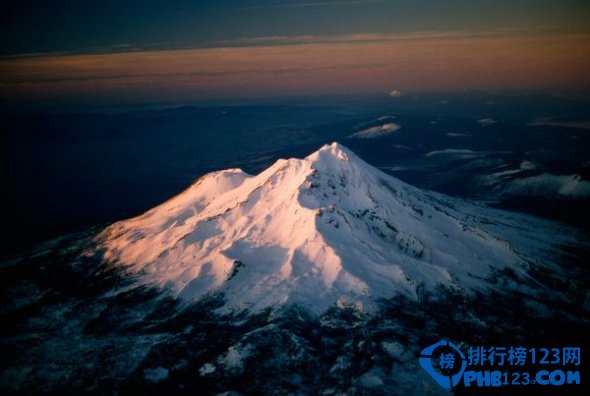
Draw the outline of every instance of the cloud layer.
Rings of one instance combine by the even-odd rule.
[[[416,90],[485,88],[532,88],[552,86],[590,86],[590,36],[580,34],[530,34],[519,32],[494,31],[486,33],[467,32],[366,35],[279,37],[239,44],[235,43],[223,47],[164,51],[160,50],[104,54],[71,55],[63,54],[7,58],[0,60],[0,99],[8,100],[31,99],[44,100],[67,99],[74,100],[104,98],[154,100],[168,100],[250,97],[266,97],[282,95],[329,94],[360,92],[383,92],[383,86],[395,86],[397,91]]]
[[[389,94],[390,97],[394,98],[398,98],[402,96],[402,92],[396,89],[393,89]]]
[[[528,124],[531,126],[549,126],[580,129],[590,130],[590,121],[586,120],[565,121],[555,120],[551,118],[539,118],[534,121]]]
[[[497,122],[495,119],[491,118],[483,118],[478,120],[477,119],[477,123],[483,126],[488,126],[496,124]]]
[[[370,139],[385,136],[393,133],[401,129],[401,126],[392,122],[359,131],[350,135],[349,134],[349,138],[364,139]]]
[[[502,194],[512,196],[524,195],[539,196],[565,196],[575,198],[590,197],[590,182],[582,179],[580,175],[575,174],[571,175],[556,175],[545,173],[540,175],[516,179],[509,182],[504,186]]]
[[[430,151],[424,155],[425,157],[444,156],[464,159],[482,157],[487,154],[482,152],[477,152],[469,149],[465,149],[447,148],[448,149]]]

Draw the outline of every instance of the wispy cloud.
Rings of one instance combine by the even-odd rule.
[[[476,121],[477,123],[483,126],[488,126],[496,124],[497,122],[495,119],[491,118],[483,118]]]
[[[123,96],[142,100],[195,99],[226,97],[247,97],[354,92],[389,92],[382,87],[395,87],[399,91],[431,89],[446,89],[522,87],[590,85],[590,58],[581,56],[588,51],[589,36],[581,35],[548,36],[531,34],[489,32],[431,32],[396,35],[364,35],[279,37],[264,39],[273,43],[252,39],[217,47],[175,50],[138,50],[129,44],[120,48],[118,53],[62,54],[0,59],[0,100],[37,99]]]
[[[560,127],[580,129],[590,130],[590,121],[586,120],[574,120],[570,121],[560,120],[555,120],[551,118],[540,118],[528,124],[531,126],[547,126]]]
[[[456,133],[452,132],[450,133],[446,133],[447,136],[452,137],[467,137],[471,136],[471,135],[463,133]]]
[[[550,197],[553,196],[566,196],[574,198],[590,197],[590,182],[584,179],[579,175],[575,174],[569,175],[557,175],[545,173],[540,175],[515,179],[510,181],[504,185],[501,194],[508,196],[513,196],[524,195]]]
[[[485,154],[481,152],[477,152],[469,149],[464,149],[446,148],[448,149],[430,151],[424,155],[425,157],[444,156],[449,156],[463,158],[474,158],[484,156]]]
[[[348,136],[349,138],[360,139],[371,139],[388,135],[393,133],[401,129],[401,126],[395,123],[391,122],[392,123],[387,123],[382,125],[376,126],[359,131],[352,134]]]
[[[428,157],[433,157],[438,156],[453,159],[457,158],[462,159],[477,158],[495,154],[508,154],[512,151],[476,151],[469,149],[445,148],[447,149],[430,151],[423,156]]]
[[[505,28],[501,29],[479,30],[437,31],[419,31],[396,33],[363,33],[328,35],[288,35],[245,37],[213,41],[207,47],[283,45],[306,44],[351,43],[369,43],[410,41],[414,42],[423,41],[469,40],[480,39],[494,39],[510,37],[547,37],[557,33],[552,30],[512,29]]]
[[[395,89],[389,92],[389,97],[396,98],[398,98],[402,96],[402,92],[399,90]]]

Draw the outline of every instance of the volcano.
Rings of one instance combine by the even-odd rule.
[[[113,224],[97,235],[98,247],[107,262],[137,276],[137,282],[157,286],[181,298],[194,301],[211,294],[222,295],[229,310],[256,310],[296,303],[318,313],[333,305],[351,304],[369,310],[377,300],[401,294],[416,301],[423,290],[434,290],[441,286],[467,293],[489,291],[498,287],[498,277],[511,274],[502,284],[532,292],[543,287],[528,275],[531,269],[552,267],[550,255],[557,243],[554,224],[533,217],[492,209],[482,205],[418,189],[375,168],[338,143],[331,143],[302,159],[281,159],[255,177],[237,169],[229,169],[206,174],[180,194],[140,216]]]

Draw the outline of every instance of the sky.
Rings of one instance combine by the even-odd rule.
[[[471,0],[309,0],[239,1],[233,0],[195,1],[173,0],[165,1],[30,1],[6,1],[0,21],[0,103],[27,102],[78,102],[131,103],[334,94],[405,92],[412,91],[478,89],[530,89],[589,88],[590,83],[590,3],[584,0],[497,0],[493,1]]]

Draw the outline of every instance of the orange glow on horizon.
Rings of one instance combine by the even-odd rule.
[[[87,98],[121,98],[146,100],[197,99],[367,92],[386,92],[393,87],[405,90],[480,89],[509,89],[559,87],[590,87],[590,35],[580,34],[500,34],[478,35],[454,34],[427,34],[404,36],[360,36],[342,40],[297,43],[227,48],[215,48],[86,55],[53,55],[0,59],[0,98],[9,100]]]

